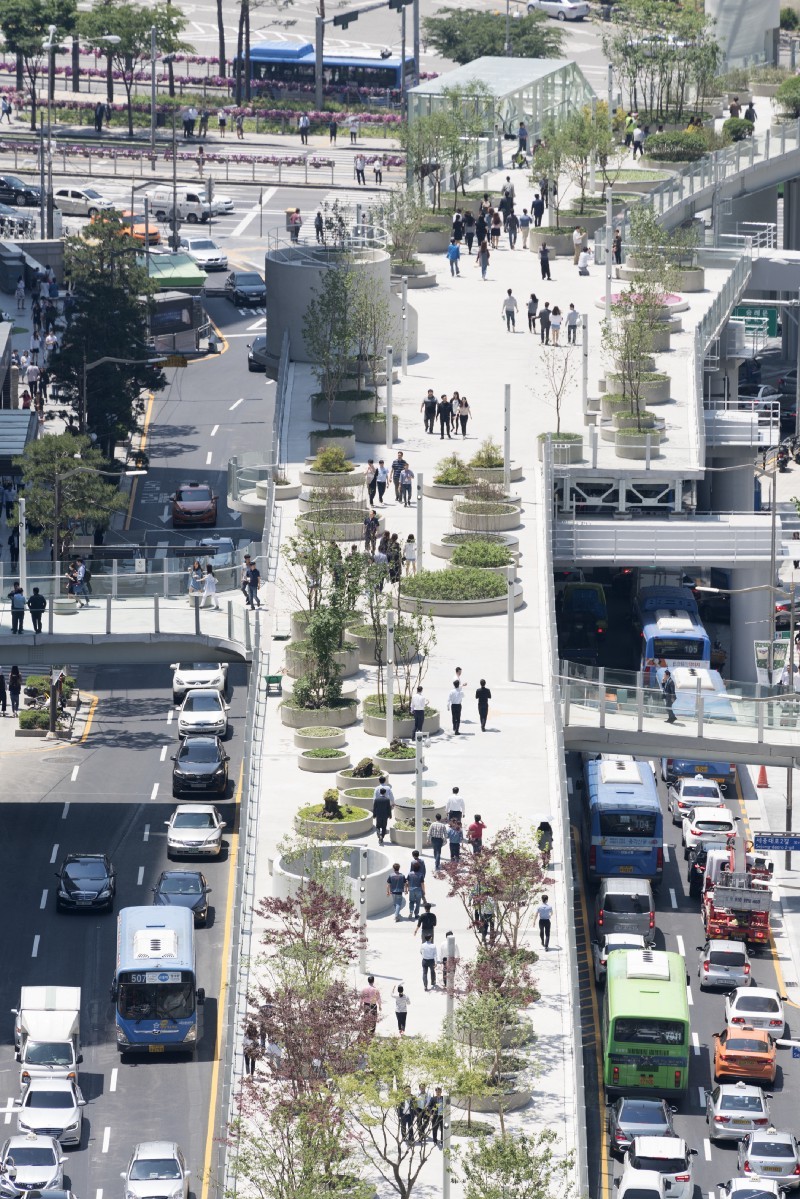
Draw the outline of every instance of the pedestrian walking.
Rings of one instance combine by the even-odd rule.
[[[417,919],[417,923],[414,930],[414,937],[421,928],[421,937],[423,941],[433,941],[435,929],[437,922],[437,916],[433,913],[431,903],[426,900],[423,904],[423,910]]]
[[[369,504],[373,505],[375,501],[375,494],[377,486],[377,472],[374,464],[374,460],[370,458],[365,466],[364,475],[364,483],[367,491]]]
[[[539,193],[536,193],[531,206],[531,210],[535,229],[541,227],[545,206],[544,202]]]
[[[544,820],[539,823],[537,828],[536,835],[543,867],[547,869],[549,865],[552,853],[553,841],[553,831],[549,822]]]
[[[3,95],[0,105],[0,124],[5,117],[8,124],[11,125],[12,106],[7,96]]]
[[[338,126],[337,121],[332,118],[329,122],[329,144],[337,144]]]
[[[536,908],[536,913],[539,923],[539,930],[541,943],[545,949],[545,952],[549,950],[550,937],[551,933],[552,907],[548,901],[548,895],[543,894],[541,904]]]
[[[248,574],[251,563],[251,558],[250,554],[245,554],[243,559],[240,583],[240,589],[247,604],[248,601]]]
[[[378,466],[376,470],[376,482],[379,504],[385,506],[384,498],[389,478],[389,471],[383,459],[379,459]]]
[[[580,320],[580,317],[575,307],[571,302],[566,316],[567,336],[568,344],[575,345],[578,325]]]
[[[441,866],[441,854],[444,843],[447,838],[448,826],[443,822],[440,814],[436,813],[434,819],[429,828],[429,838],[434,856],[434,869],[438,872]]]
[[[10,605],[12,626],[11,630],[12,634],[23,634],[24,616],[27,604],[26,599],[21,586],[19,582],[15,582],[11,590],[8,594]]]
[[[243,140],[243,129],[244,115],[240,113],[236,115],[235,122],[236,135],[238,140]]]
[[[490,689],[486,685],[486,680],[481,678],[479,687],[474,694],[477,701],[481,730],[486,732],[486,721],[488,717],[488,712],[489,702],[492,698]]]
[[[429,981],[432,989],[436,989],[436,974],[437,952],[436,945],[432,942],[422,942],[420,949],[420,954],[422,961],[422,974],[424,990],[428,992],[428,985]]]
[[[518,218],[523,250],[527,249],[530,230],[532,223],[532,218],[527,208],[523,208],[522,214]]]
[[[673,711],[673,707],[676,700],[676,687],[670,671],[667,668],[664,673],[661,686],[665,704],[668,713],[667,722],[672,723],[676,722],[676,718]]]
[[[299,243],[299,236],[302,223],[302,219],[300,209],[296,208],[289,218],[290,234],[290,241],[296,244]]]
[[[219,611],[220,607],[217,596],[217,580],[213,568],[209,562],[206,567],[206,574],[204,580],[202,606],[206,606],[207,599],[210,606]]]
[[[518,308],[518,303],[513,294],[510,287],[501,305],[501,318],[505,317],[507,332],[515,332],[515,315]]]
[[[456,971],[460,960],[460,952],[456,942],[452,943],[452,955],[449,940],[453,935],[452,929],[445,932],[445,938],[440,944],[438,954],[442,969],[442,987],[446,990],[448,986],[448,975],[454,980]]]
[[[367,984],[362,990],[360,996],[364,1012],[367,1020],[369,1032],[374,1035],[382,1004],[381,995],[375,984],[374,975],[370,974],[367,978]]]
[[[366,160],[364,154],[357,154],[354,159],[354,166],[356,181],[359,184],[365,186],[365,172]]]
[[[371,553],[375,553],[377,534],[380,525],[380,521],[373,507],[363,520],[364,530],[365,549]]]
[[[204,179],[205,153],[202,145],[198,147],[196,158],[196,161],[200,179]]]
[[[399,584],[402,576],[402,550],[397,533],[393,533],[390,538],[387,552],[389,580],[391,584]]]
[[[552,344],[555,346],[559,345],[560,330],[562,322],[562,316],[560,308],[557,305],[553,307],[551,315],[551,324]]]
[[[428,1101],[429,1124],[431,1131],[434,1147],[443,1148],[444,1099],[442,1086],[437,1086],[433,1095]]]
[[[400,863],[395,863],[390,874],[387,878],[387,896],[391,898],[394,907],[395,921],[398,922],[402,919],[400,914],[406,903],[405,897],[408,887],[407,877],[401,872]]]
[[[23,276],[19,275],[17,282],[15,292],[17,303],[17,311],[24,310],[26,305],[25,292],[25,285]]]
[[[218,113],[218,128],[220,137],[224,139],[227,126],[227,114],[224,109],[220,109]]]
[[[549,181],[546,176],[542,176],[539,182],[539,186],[542,200],[545,208],[549,208]]]
[[[448,829],[448,838],[450,857],[451,861],[456,861],[460,860],[460,849],[464,838],[462,825],[460,821],[451,820]]]
[[[612,242],[612,250],[613,260],[616,265],[621,265],[622,259],[622,238],[620,228],[616,228],[614,234]]]
[[[636,123],[633,114],[629,112],[626,116],[624,123],[624,144],[627,148],[631,146],[633,139],[633,133]]]
[[[743,119],[748,121],[754,124],[756,121],[756,113],[751,99],[748,103],[743,115]]]
[[[350,138],[350,144],[355,145],[358,137],[359,129],[359,118],[356,116],[351,116],[348,123]]]
[[[408,1144],[413,1144],[413,1130],[416,1108],[414,1097],[409,1086],[405,1086],[403,1095],[397,1107],[397,1111],[401,1136]],[[395,994],[394,988],[391,994]],[[400,987],[401,993],[404,988]]]
[[[94,113],[94,124],[95,132],[99,134],[102,132],[102,127],[104,115],[104,106],[102,102],[98,102],[95,106]]]
[[[638,153],[639,157],[643,156],[644,137],[644,132],[641,125],[637,120],[632,136],[632,156],[635,162]]]
[[[545,302],[544,308],[539,313],[539,321],[541,342],[548,345],[550,341],[550,332],[552,315],[549,302]]]
[[[35,328],[30,340],[29,352],[31,361],[37,363],[41,345],[41,341],[38,331],[39,330]]]
[[[11,667],[8,682],[8,690],[11,707],[12,717],[18,713],[19,707],[19,699],[22,686],[22,680],[19,669],[16,665]]]
[[[459,265],[460,259],[460,247],[455,238],[452,238],[446,252],[446,255],[450,266],[451,276],[460,276],[460,269]]]
[[[409,918],[418,918],[421,904],[425,898],[424,883],[424,873],[423,864],[418,861],[413,861],[407,877],[408,885]]]
[[[584,231],[577,225],[572,233],[573,253],[573,262],[576,266],[580,253],[584,246]]]
[[[302,113],[299,118],[298,123],[301,140],[301,144],[308,145],[308,140],[310,125],[310,121],[308,116],[306,113]]]
[[[546,242],[543,242],[539,249],[539,255],[541,275],[542,280],[551,281],[550,262],[550,251]]]
[[[467,839],[471,846],[474,855],[478,854],[482,851],[483,845],[483,835],[487,826],[482,821],[480,814],[475,814],[473,821],[468,827],[467,834]]]
[[[488,242],[484,236],[480,243],[476,258],[476,267],[480,267],[482,279],[486,281],[486,274],[491,257]]]
[[[204,108],[200,113],[198,135],[206,139],[208,132],[208,125],[211,114],[207,108]]]
[[[396,501],[400,503],[401,497],[401,490],[400,475],[407,464],[403,456],[403,452],[398,450],[395,458],[392,462],[390,467],[393,487]]]
[[[474,215],[470,210],[466,210],[463,215],[462,221],[463,223],[464,237],[468,250],[468,255],[471,256],[476,232],[476,221]]]
[[[379,186],[382,185],[382,179],[383,161],[381,157],[378,157],[373,160],[373,169],[375,186]]]
[[[520,220],[513,211],[508,216],[506,223],[506,231],[509,241],[509,248],[514,251],[515,248],[520,225]]]
[[[323,242],[323,233],[324,225],[321,211],[317,211],[314,220],[314,226],[317,244]]]
[[[6,717],[7,696],[5,676],[1,668],[0,670],[0,710],[2,710],[2,716]]]
[[[392,990],[392,994],[395,1000],[395,1011],[399,1034],[404,1036],[406,1029],[406,1021],[408,1009],[411,1003],[410,999],[406,996],[403,985],[396,985]],[[413,1122],[413,1098],[408,1101],[412,1104],[411,1111],[411,1119]],[[410,1130],[413,1125],[409,1125]],[[410,1096],[410,1087],[408,1090]]]
[[[247,575],[247,586],[248,590],[247,597],[248,606],[252,609],[261,605],[258,593],[261,579],[260,571],[255,562],[251,561]]]
[[[463,798],[460,794],[460,787],[454,786],[451,791],[451,795],[448,802],[448,819],[462,823],[465,812],[465,802]]]
[[[255,1074],[257,1058],[260,1052],[260,1040],[257,1028],[253,1022],[247,1025],[243,1041],[243,1052],[245,1071],[247,1075],[251,1077]]]
[[[448,696],[447,704],[451,714],[452,726],[454,735],[459,735],[462,709],[463,696],[460,687],[460,683],[456,680]]]
[[[31,614],[34,633],[42,633],[42,617],[47,605],[46,599],[41,595],[38,587],[33,587],[32,593],[28,600],[28,608]]]
[[[446,394],[443,394],[437,406],[437,414],[440,425],[440,438],[444,440],[445,432],[448,439],[451,439],[452,407],[451,401]]]
[[[406,507],[411,507],[411,502],[412,486],[415,475],[408,464],[406,463],[400,473],[399,479],[400,485],[400,497],[402,505]]]
[[[502,219],[499,212],[495,211],[492,215],[490,228],[489,230],[492,249],[497,250],[499,246],[499,241],[503,228]]]
[[[580,252],[578,263],[578,272],[579,276],[589,276],[589,265],[591,256],[591,252],[587,247]]]
[[[426,396],[423,400],[420,406],[420,410],[423,414],[424,420],[424,429],[426,433],[433,433],[437,407],[437,401],[433,389],[429,388]]]
[[[375,825],[379,845],[383,846],[386,835],[388,823],[392,817],[395,800],[391,787],[387,785],[386,779],[382,776],[379,783],[373,792],[372,813]]]
[[[414,723],[414,733],[423,732],[423,725],[427,701],[424,695],[422,686],[418,686],[415,693],[411,696],[411,712]]]
[[[471,416],[471,408],[466,396],[461,396],[458,417],[461,429],[462,438],[466,437],[467,424]]]
[[[535,293],[531,293],[530,297],[527,303],[527,307],[528,327],[529,331],[535,334],[536,330],[536,321],[539,303],[538,298]]]

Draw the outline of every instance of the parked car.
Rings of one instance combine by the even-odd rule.
[[[56,189],[54,193],[54,204],[64,215],[79,215],[93,217],[104,211],[108,211],[115,208],[115,202],[102,195],[98,190],[91,186],[81,187],[75,185]]]
[[[589,4],[584,0],[528,0],[527,7],[527,13],[542,12],[561,21],[574,20],[582,20],[589,15]]]
[[[4,174],[0,176],[0,201],[19,207],[32,206],[39,206],[41,202],[41,188],[37,185],[31,184],[14,175]]]
[[[750,1133],[770,1125],[769,1097],[760,1087],[741,1081],[734,1083],[721,1084],[706,1092],[706,1121],[709,1126],[709,1136],[711,1140],[739,1140]]]

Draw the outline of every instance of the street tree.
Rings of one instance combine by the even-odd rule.
[[[416,181],[418,186],[420,202],[424,203],[425,181],[430,180],[433,192],[432,205],[434,209],[440,208],[443,179],[449,164],[449,155],[453,138],[453,124],[450,114],[441,107],[432,112],[404,125],[400,132],[401,146],[406,155],[408,168]]]
[[[62,386],[67,397],[80,413],[80,427],[95,432],[99,440],[108,445],[110,454],[114,439],[134,428],[136,406],[143,390],[155,391],[164,387],[165,375],[153,361],[153,355],[147,343],[150,294],[155,290],[144,266],[139,265],[138,256],[142,251],[124,229],[118,213],[99,215],[83,234],[65,239],[65,272],[73,285],[71,317],[49,368],[52,380]],[[84,370],[104,358],[125,359],[122,363],[105,362],[86,373],[86,403],[84,412]]]
[[[56,27],[55,44],[74,31],[76,24],[77,0],[3,0],[0,10],[0,29],[3,35],[5,52],[15,55],[25,77],[30,97],[31,131],[37,131],[37,84],[47,56],[45,48],[51,25]],[[50,75],[52,87],[53,73],[51,69]]]
[[[95,472],[115,469],[100,450],[94,447],[89,437],[66,434],[44,437],[28,445],[22,455],[13,461],[22,474],[26,504],[26,519],[29,525],[28,546],[33,549],[42,548],[49,537],[52,542],[53,561],[58,561],[69,549],[76,523],[86,520],[107,523],[113,513],[126,508],[127,497],[119,491],[118,481]]]
[[[376,208],[376,217],[385,228],[388,236],[390,252],[393,263],[409,264],[414,262],[416,251],[416,240],[426,218],[427,210],[416,192],[405,187],[399,187],[392,190],[388,195]]]
[[[558,125],[556,133],[559,144],[560,158],[564,173],[579,193],[578,212],[584,214],[593,165],[608,163],[615,153],[615,140],[609,126],[607,102],[598,102],[593,113],[589,105],[573,111]]]
[[[354,905],[313,877],[306,880],[294,895],[286,899],[270,896],[261,900],[257,910],[265,925],[261,938],[262,946],[278,958],[283,972],[293,977],[307,993],[314,993],[322,986],[330,984],[332,978],[348,969],[357,957],[361,941],[361,933]]]
[[[363,375],[366,369],[371,377],[374,394],[374,412],[378,413],[378,373],[385,360],[386,346],[395,342],[398,332],[385,285],[378,277],[362,272],[353,277],[352,335],[357,367],[357,388],[360,394]]]
[[[574,384],[577,374],[577,350],[575,345],[568,343],[563,349],[563,353],[544,354],[543,367],[549,395],[545,400],[555,408],[556,416],[555,434],[561,433],[561,412],[564,400]]]
[[[564,141],[559,135],[559,127],[554,121],[545,127],[542,139],[532,156],[532,170],[530,181],[535,191],[540,191],[540,180],[547,179],[549,194],[549,204],[555,216],[555,226],[550,225],[550,231],[560,229],[561,179],[565,169],[564,154]]]
[[[507,24],[504,14],[470,9],[439,9],[435,16],[423,18],[423,29],[427,42],[445,58],[460,64],[469,63],[482,56],[504,56]],[[563,48],[564,35],[542,12],[535,12],[510,21],[509,26],[511,57],[534,58],[560,57]]]
[[[109,49],[111,59],[122,80],[126,94],[128,136],[133,138],[132,92],[137,75],[144,64],[151,61],[151,27],[156,29],[156,51],[166,54],[193,50],[192,46],[180,38],[186,22],[180,10],[172,4],[155,4],[151,7],[130,3],[125,0],[97,0],[91,10],[82,14],[79,23],[81,35],[89,44],[105,50],[109,45],[105,38],[112,36],[120,40]]]
[[[572,1193],[571,1176],[574,1166],[573,1155],[555,1156],[554,1149],[557,1134],[551,1129],[543,1129],[533,1134],[508,1134],[497,1137],[475,1138],[469,1152],[461,1163],[465,1182],[465,1199],[504,1199],[512,1193],[516,1199],[562,1199]]]
[[[303,318],[303,334],[320,390],[327,404],[329,429],[333,427],[333,404],[347,374],[353,347],[352,309],[354,290],[353,275],[347,257],[343,254],[339,262],[331,264],[323,273],[319,288],[315,290]]]

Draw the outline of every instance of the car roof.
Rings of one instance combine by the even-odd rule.
[[[201,697],[206,695],[211,696],[218,700],[220,698],[218,690],[215,688],[196,688],[187,693],[186,700],[192,698]]]
[[[622,945],[628,946],[633,945],[639,946],[644,940],[643,936],[639,934],[617,932],[604,934],[604,942],[607,947]]]
[[[72,1079],[55,1077],[49,1075],[42,1077],[34,1076],[27,1081],[25,1085],[27,1090],[59,1090],[72,1092],[74,1087],[74,1083]]]
[[[692,821],[696,819],[711,819],[718,820],[727,818],[733,821],[734,819],[731,810],[726,807],[717,807],[710,805],[696,804],[692,808],[689,814],[683,818]]]
[[[783,1130],[778,1130],[773,1127],[769,1127],[765,1129],[759,1129],[747,1135],[751,1142],[759,1138],[762,1138],[785,1143],[792,1143],[795,1138],[791,1132]]]
[[[30,1145],[38,1141],[57,1145],[56,1139],[49,1135],[37,1133],[29,1133],[27,1134],[17,1134],[8,1138],[4,1146],[4,1151],[10,1151],[13,1146],[20,1147],[26,1145]]]
[[[137,1158],[156,1158],[175,1155],[178,1147],[176,1142],[160,1141],[155,1140],[141,1142],[136,1145],[132,1154]]]
[[[705,949],[710,950],[733,951],[738,949],[740,952],[747,953],[745,943],[732,941],[728,939],[709,939],[706,943]],[[751,988],[755,991],[759,988]]]
[[[180,813],[218,814],[215,805],[211,804],[195,803],[182,803],[177,806],[172,814],[173,817]]]
[[[769,1042],[770,1046],[772,1045],[772,1039],[767,1030],[744,1024],[745,1025],[738,1024],[727,1029],[729,1041],[737,1036],[743,1036],[749,1039],[758,1039]]]
[[[612,878],[603,880],[602,887],[605,893],[644,894],[651,894],[651,888],[648,880],[640,879],[630,879]]]
[[[673,1156],[682,1151],[685,1155],[686,1149],[686,1143],[682,1138],[674,1136],[653,1136],[645,1135],[634,1137],[634,1143],[639,1153],[649,1157],[664,1157]]]
[[[746,987],[735,988],[730,998],[749,997],[765,997],[774,998],[780,1003],[781,999],[777,990],[773,988],[769,988],[758,986]]]
[[[179,484],[176,490],[184,490],[202,487],[211,489],[209,484],[195,480],[194,481],[182,482]]]
[[[741,1080],[735,1083],[720,1084],[720,1093],[726,1095],[734,1093],[741,1096],[749,1096],[758,1095],[763,1098],[764,1097],[762,1089],[755,1085],[749,1084]]]

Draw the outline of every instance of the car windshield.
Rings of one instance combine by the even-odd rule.
[[[40,1109],[69,1109],[75,1106],[73,1095],[67,1091],[42,1091],[37,1090],[28,1092],[24,1106]]]
[[[795,1158],[795,1150],[793,1144],[787,1142],[774,1140],[760,1140],[750,1143],[750,1155],[762,1158],[791,1159]]]
[[[738,1095],[722,1095],[720,1103],[720,1111],[727,1111],[760,1112],[763,1110],[763,1103],[761,1097],[757,1095]]]
[[[180,489],[177,493],[177,499],[182,502],[210,502],[212,499],[212,494],[209,488],[205,487],[199,487],[190,489]]]
[[[727,1051],[735,1053],[763,1053],[767,1051],[765,1044],[762,1040],[750,1037],[728,1037],[726,1044]]]
[[[218,248],[214,242],[210,239],[198,239],[190,242],[189,244],[191,249],[196,250],[217,250]]]
[[[196,876],[189,874],[180,874],[161,879],[160,888],[161,892],[169,894],[198,894],[202,893],[203,888],[201,880]]]
[[[47,1147],[17,1146],[12,1151],[12,1159],[15,1167],[38,1167],[51,1166],[55,1164],[55,1156],[52,1149]]]
[[[176,815],[173,824],[173,828],[195,829],[214,828],[214,822],[210,813],[197,813],[181,812]]]
[[[624,1199],[661,1199],[661,1192],[639,1187],[631,1187],[624,1190]]]
[[[144,1181],[162,1179],[177,1179],[181,1177],[179,1163],[174,1159],[137,1159],[132,1163],[129,1175],[131,1181]]]
[[[71,1049],[68,1043],[60,1042],[32,1042],[28,1039],[25,1050],[25,1063],[31,1065],[48,1065],[67,1066],[72,1064],[73,1060]]]
[[[726,820],[697,819],[692,822],[695,828],[707,833],[718,832],[729,832],[733,829],[730,821]]]
[[[639,914],[650,909],[649,902],[641,896],[624,894],[607,894],[603,906],[605,911],[618,914]]]
[[[107,877],[107,872],[103,863],[98,861],[82,861],[80,862],[67,863],[65,866],[65,872],[70,878],[91,879],[101,880]]]
[[[179,667],[179,670],[188,671],[207,672],[211,671],[216,672],[218,669],[218,663],[213,663],[200,662],[196,663],[193,663],[187,666]]]
[[[633,1101],[628,1100],[623,1102],[620,1112],[620,1118],[632,1123],[662,1125],[666,1124],[666,1119],[663,1106],[659,1104]]]
[[[102,199],[101,195],[98,191],[90,187],[83,189],[83,193],[87,198],[98,199]]]
[[[638,1154],[631,1157],[631,1163],[636,1169],[651,1170],[665,1174],[675,1174],[686,1170],[688,1164],[685,1156],[667,1157],[650,1157]]]
[[[3,177],[5,183],[14,188],[18,188],[25,191],[29,185],[22,182],[18,177],[8,175]]]
[[[760,996],[738,995],[736,1001],[736,1009],[742,1011],[763,1014],[777,1013],[780,1009],[779,1003],[775,998],[767,996]]]
[[[739,951],[712,950],[709,954],[709,960],[711,964],[733,968],[745,966],[746,958],[744,954]]]
[[[218,752],[214,744],[193,745],[189,742],[183,748],[180,754],[181,761],[189,760],[193,762],[202,763],[212,763],[218,761]]]
[[[220,705],[216,693],[212,695],[193,693],[190,692],[184,703],[184,712],[219,712]]]
[[[683,796],[695,798],[710,798],[715,799],[719,798],[718,790],[714,786],[696,784],[692,784],[683,787]]]
[[[238,286],[264,287],[264,283],[260,276],[255,273],[240,273],[235,276],[235,284]]]

